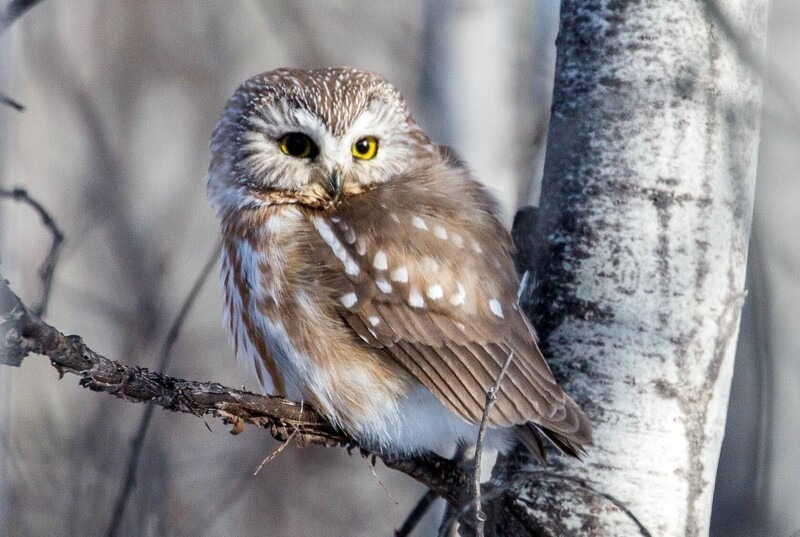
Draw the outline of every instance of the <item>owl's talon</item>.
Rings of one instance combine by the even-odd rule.
[[[232,426],[230,432],[233,435],[237,435],[241,433],[244,429],[245,423],[243,419],[233,414],[219,410],[219,414],[224,424]]]
[[[334,447],[338,447],[342,444],[340,441],[323,436],[309,433],[296,433],[294,436],[295,445],[301,448],[304,448],[312,446],[320,446],[328,448]]]

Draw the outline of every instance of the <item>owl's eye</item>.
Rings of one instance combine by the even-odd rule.
[[[356,159],[369,160],[376,156],[378,149],[378,140],[372,136],[368,136],[363,138],[362,138],[355,142],[352,147],[352,154]]]
[[[287,155],[298,158],[307,158],[312,159],[318,154],[318,149],[312,140],[306,134],[296,133],[289,133],[284,135],[278,140],[281,151]]]

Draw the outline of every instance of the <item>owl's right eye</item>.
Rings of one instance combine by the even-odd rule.
[[[283,135],[278,141],[281,151],[285,154],[293,157],[313,159],[318,154],[318,149],[312,140],[306,134],[294,132]]]

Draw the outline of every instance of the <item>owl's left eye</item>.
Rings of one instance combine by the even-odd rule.
[[[294,132],[283,135],[278,141],[280,148],[284,154],[298,158],[307,158],[312,159],[317,155],[318,151],[316,145],[306,134]]]
[[[368,136],[363,138],[362,138],[355,142],[352,147],[352,154],[356,159],[369,160],[376,156],[378,149],[378,140],[372,136]]]

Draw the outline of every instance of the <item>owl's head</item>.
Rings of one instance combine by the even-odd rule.
[[[315,70],[280,69],[256,75],[242,84],[230,99],[212,135],[208,187],[212,203],[222,215],[244,208],[283,203],[297,203],[320,208],[331,207],[344,197],[366,191],[413,167],[429,162],[437,151],[411,116],[399,91],[378,74],[350,68],[328,68]]]

